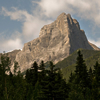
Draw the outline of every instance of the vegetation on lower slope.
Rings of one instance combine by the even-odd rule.
[[[78,50],[74,52],[69,56],[63,60],[59,62],[55,65],[57,69],[58,68],[61,68],[63,75],[64,78],[68,81],[70,73],[73,72],[74,72],[76,63],[77,53]],[[90,67],[93,69],[93,65],[94,67],[96,61],[98,61],[100,64],[100,51],[90,50],[79,49],[83,55],[83,57],[86,63],[87,67],[88,70]]]
[[[54,66],[52,62],[50,62],[50,67],[49,65],[50,70],[46,70],[45,67],[44,62],[42,61],[39,67],[35,61],[33,64],[31,68],[32,69],[28,69],[25,74],[25,77],[23,77],[21,73],[17,62],[15,62],[14,67],[14,71],[13,75],[12,73],[9,66],[10,66],[11,62],[8,56],[4,54],[5,55],[1,55],[0,73],[0,100],[66,100],[64,99],[68,98],[68,88],[65,80],[63,79],[61,71],[58,69],[54,69],[55,65]],[[5,74],[8,73],[10,74]]]
[[[64,68],[71,65],[75,64],[77,56],[77,51],[79,50],[77,50],[74,52],[66,58],[63,60],[59,62],[55,65],[58,69],[58,66],[60,68]],[[91,50],[79,49],[83,55],[83,59],[84,57],[85,61],[88,60],[89,57],[90,61],[93,59],[95,59],[97,61],[100,54],[100,51]],[[88,64],[88,61],[85,63]],[[96,62],[94,61],[93,61],[94,63]]]
[[[60,69],[56,68],[55,67],[51,61],[50,63],[49,70],[45,69],[45,65],[43,61],[41,63],[39,67],[35,61],[32,66],[32,67],[25,72],[25,78],[21,73],[17,62],[15,62],[14,67],[14,73],[12,74],[11,70],[10,72],[10,67],[9,67],[11,63],[10,59],[5,54],[1,56],[0,71],[0,100],[100,100],[100,65],[97,61],[93,67],[93,71],[91,67],[87,71],[87,65],[86,65],[80,50],[76,53],[78,53],[78,55],[76,58],[76,63],[71,66],[65,67],[63,67],[62,72],[65,74],[70,74],[67,82],[63,78],[62,74]],[[94,56],[97,57],[97,54]],[[65,69],[67,70],[64,70]],[[72,71],[74,72],[71,72]],[[8,73],[10,74],[7,74]]]

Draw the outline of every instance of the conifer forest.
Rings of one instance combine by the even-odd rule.
[[[67,81],[63,78],[63,74],[61,69],[60,68],[56,68],[54,64],[50,61],[49,67],[48,70],[45,66],[44,61],[41,61],[41,63],[39,66],[36,61],[33,63],[31,68],[26,70],[25,73],[26,74],[22,74],[19,67],[17,62],[14,62],[14,65],[13,72],[10,68],[11,62],[9,57],[5,54],[4,53],[1,57],[0,70],[0,100],[100,100],[100,64],[97,62],[95,63],[94,68],[89,67],[91,68],[88,70],[87,71],[87,67],[83,58],[83,56],[80,50],[77,53],[76,65],[73,67],[75,67],[75,71],[70,73],[70,76],[68,80]]]

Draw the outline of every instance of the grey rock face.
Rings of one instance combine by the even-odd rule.
[[[31,65],[34,61],[38,62],[38,64],[43,60],[45,62],[49,61],[53,61],[55,63],[62,60],[70,55],[71,53],[80,48],[89,49],[93,49],[91,50],[95,49],[89,44],[84,31],[80,29],[79,23],[78,23],[76,19],[72,19],[70,14],[67,14],[63,13],[58,16],[57,20],[56,20],[52,23],[48,25],[46,25],[42,28],[40,32],[39,37],[29,42],[24,44],[23,50],[17,53],[15,61],[16,60],[18,62],[20,67],[21,67],[21,71],[27,70],[26,69],[31,67]]]
[[[17,53],[21,51],[22,50],[13,50],[13,51],[6,53],[10,59],[11,61],[11,63],[12,65],[15,60],[16,56]],[[0,53],[0,58],[1,58],[2,53]],[[2,59],[0,59],[0,60],[1,60]]]

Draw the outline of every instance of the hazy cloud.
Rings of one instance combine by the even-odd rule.
[[[15,31],[18,32],[18,35],[12,33],[14,38],[15,37],[16,37],[15,40],[11,39],[8,40],[4,42],[2,40],[1,48],[3,48],[5,50],[15,49],[20,47],[21,48],[22,48],[22,44],[25,44],[21,41],[25,40],[26,42],[38,37],[39,35],[40,29],[45,25],[52,22],[53,21],[57,18],[57,16],[63,12],[72,14],[72,16],[74,15],[80,18],[90,20],[93,22],[96,22],[93,24],[99,25],[100,23],[100,4],[99,0],[66,0],[41,0],[37,2],[37,1],[32,0],[33,3],[38,5],[35,7],[37,8],[31,7],[31,9],[32,13],[30,13],[25,10],[21,10],[14,7],[13,6],[11,11],[7,10],[7,8],[3,7],[2,6],[2,11],[1,11],[4,16],[9,16],[11,20],[16,20],[21,22],[22,24],[22,28],[21,32]],[[100,44],[100,40],[96,41],[91,40],[90,42],[96,43],[98,47],[99,46],[100,48],[99,42]],[[7,46],[4,45],[8,44],[7,45]],[[54,20],[51,20],[52,19]]]
[[[52,21],[47,20],[49,21],[45,21],[41,19],[34,17],[33,19],[29,19],[29,20],[23,23],[23,27],[22,28],[24,36],[29,39],[33,39],[39,36],[40,29],[46,24],[50,23]]]
[[[8,11],[5,7],[2,7],[2,14],[5,16],[10,16],[11,20],[24,21],[25,21],[31,18],[32,17],[34,16],[30,15],[27,11],[21,10],[16,9],[18,8],[12,7],[12,11]]]
[[[1,43],[0,44],[0,51],[2,51],[2,52],[6,50],[6,52],[9,51],[16,49],[19,49],[23,47],[23,45],[20,39],[18,38],[16,39],[11,39],[4,41]]]
[[[23,26],[22,27],[22,34],[21,32],[23,39],[26,39],[27,41],[31,41],[30,40],[38,37],[39,35],[40,29],[46,24],[50,23],[52,21],[48,20],[43,20],[38,14],[38,16],[31,14],[30,15],[27,11],[19,10],[16,8],[12,7],[12,11],[8,11],[6,8],[2,7],[2,14],[5,16],[9,16],[11,20],[14,20],[21,21]]]
[[[64,12],[74,14],[79,17],[83,19],[86,19],[91,20],[95,22],[95,24],[100,24],[100,19],[99,21],[100,15],[100,2],[97,0],[76,0],[78,1],[74,0],[40,0],[40,2],[38,2],[38,4],[42,10],[42,14],[43,12],[46,16],[51,17],[57,17],[60,13]]]
[[[100,39],[99,37],[96,41],[91,39],[89,39],[89,42],[94,44],[98,47],[100,48]]]

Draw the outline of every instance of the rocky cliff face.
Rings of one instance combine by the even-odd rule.
[[[71,53],[80,48],[89,49],[93,49],[91,50],[95,49],[89,44],[84,31],[80,29],[79,23],[78,23],[76,19],[72,19],[70,14],[61,13],[58,17],[54,22],[48,25],[46,25],[41,29],[40,34],[38,38],[33,40],[29,42],[24,44],[23,50],[17,53],[15,61],[16,60],[18,62],[21,68],[21,71],[27,70],[26,69],[31,67],[31,64],[35,61],[39,62],[38,63],[38,65],[41,61],[42,59],[45,62],[49,61],[53,61],[55,63],[62,60],[70,55]]]
[[[13,50],[13,51],[6,53],[10,59],[11,61],[11,63],[12,65],[15,60],[16,56],[17,53],[21,51],[22,50]],[[0,53],[0,59],[2,54],[3,53]]]

